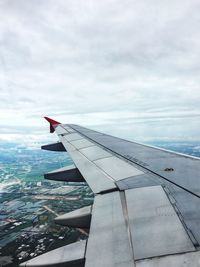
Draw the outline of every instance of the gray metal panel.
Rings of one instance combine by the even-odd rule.
[[[65,139],[68,141],[73,141],[78,140],[83,138],[84,137],[77,133],[72,133],[67,135],[66,134]]]
[[[58,125],[55,130],[58,135],[64,134],[67,133],[67,130],[62,127],[63,126]]]
[[[90,161],[83,155],[78,151],[76,149],[75,151],[71,151],[70,154],[75,164],[83,176],[94,193],[97,193],[108,190],[115,189],[116,187],[113,181],[94,164]]]
[[[193,192],[199,196],[200,196],[200,159],[196,159],[184,157],[179,155],[174,155],[166,152],[160,151],[160,153],[166,153],[168,156],[165,160],[159,161],[156,159],[151,159],[150,161],[151,167],[155,172],[171,181],[184,187]],[[166,168],[173,168],[174,171],[165,171]]]
[[[64,141],[63,143],[65,147],[66,149],[67,147],[67,150],[70,154],[71,151],[75,151],[77,149],[75,147],[68,142]]]
[[[142,174],[144,174],[141,170],[137,169],[133,166],[122,160],[116,157],[108,157],[110,158],[106,158],[94,161],[97,166],[99,167],[109,175],[115,180],[117,181],[125,178]]]
[[[127,178],[116,182],[117,185],[120,190],[125,190],[135,188],[137,188],[149,186],[160,185],[159,181],[155,180],[154,177],[149,174],[141,174],[143,175],[139,175],[132,177]]]
[[[68,142],[65,138],[67,136],[62,137],[64,136],[59,136],[60,141],[62,142],[65,148],[68,152],[76,150],[76,148]]]
[[[92,146],[95,144],[91,142],[86,139],[80,139],[82,140],[71,141],[70,143],[75,147],[78,149],[79,149]]]
[[[72,133],[76,131],[70,127],[69,127],[64,124],[62,124],[63,127],[70,133]]]
[[[136,262],[136,267],[199,267],[200,265],[200,252],[198,251],[194,252],[175,255],[160,257],[152,259],[143,260]]]
[[[48,266],[64,266],[68,267],[72,266],[77,267],[82,267],[84,266],[86,241],[82,241],[74,243],[73,243],[48,252],[34,258],[28,261],[21,264],[19,265],[21,266],[25,266],[34,267],[39,266],[37,267]]]
[[[86,148],[80,150],[80,152],[86,156],[89,160],[93,161],[101,158],[110,157],[112,156],[112,154],[97,146],[94,146]]]
[[[126,198],[128,210],[129,224],[131,229],[134,252],[134,258],[139,259],[170,254],[180,253],[195,250],[193,245],[184,228],[161,186],[154,186],[152,187],[146,187],[128,190],[126,191]]]
[[[63,127],[67,130],[73,129],[67,125],[69,124],[62,124]]]
[[[123,214],[119,191],[112,193],[103,195],[99,195],[95,197],[92,213],[92,217],[89,237],[87,245],[86,256],[86,260],[85,267],[117,267],[133,267],[133,257],[132,252],[129,241],[128,234],[125,221]]]

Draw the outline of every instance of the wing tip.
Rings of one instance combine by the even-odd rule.
[[[61,124],[61,123],[46,116],[44,116],[44,120],[45,118],[52,126],[56,126],[60,124]]]
[[[55,131],[55,127],[59,125],[60,123],[61,125],[61,123],[48,117],[44,116],[45,119],[49,122],[50,126],[50,133],[53,133]]]

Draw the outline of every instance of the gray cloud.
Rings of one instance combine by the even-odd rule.
[[[36,133],[33,127],[43,127],[41,117],[45,115],[54,116],[59,120],[66,122],[73,122],[96,128],[119,132],[126,138],[126,133],[118,123],[124,124],[126,130],[134,124],[139,130],[134,132],[134,138],[164,138],[163,128],[168,127],[167,133],[169,137],[190,135],[193,139],[200,136],[200,128],[194,123],[199,119],[200,109],[200,46],[199,19],[200,5],[198,0],[186,1],[162,1],[154,0],[150,2],[127,0],[123,1],[105,0],[101,1],[43,0],[28,1],[24,0],[5,0],[0,2],[0,14],[1,18],[0,27],[0,118],[3,125],[22,126],[24,133],[30,129]]]

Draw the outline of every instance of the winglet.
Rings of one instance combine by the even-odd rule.
[[[53,133],[55,131],[55,127],[59,125],[60,123],[61,125],[61,123],[52,119],[48,117],[44,117],[50,124],[50,133]]]

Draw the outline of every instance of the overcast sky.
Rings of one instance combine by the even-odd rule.
[[[79,124],[123,137],[140,141],[151,140],[200,140],[200,0],[142,0],[138,1],[130,0],[29,0],[0,0],[0,117],[1,129],[0,138],[5,140],[38,139],[48,136],[48,127],[42,117],[46,115],[65,123],[74,123]]]

